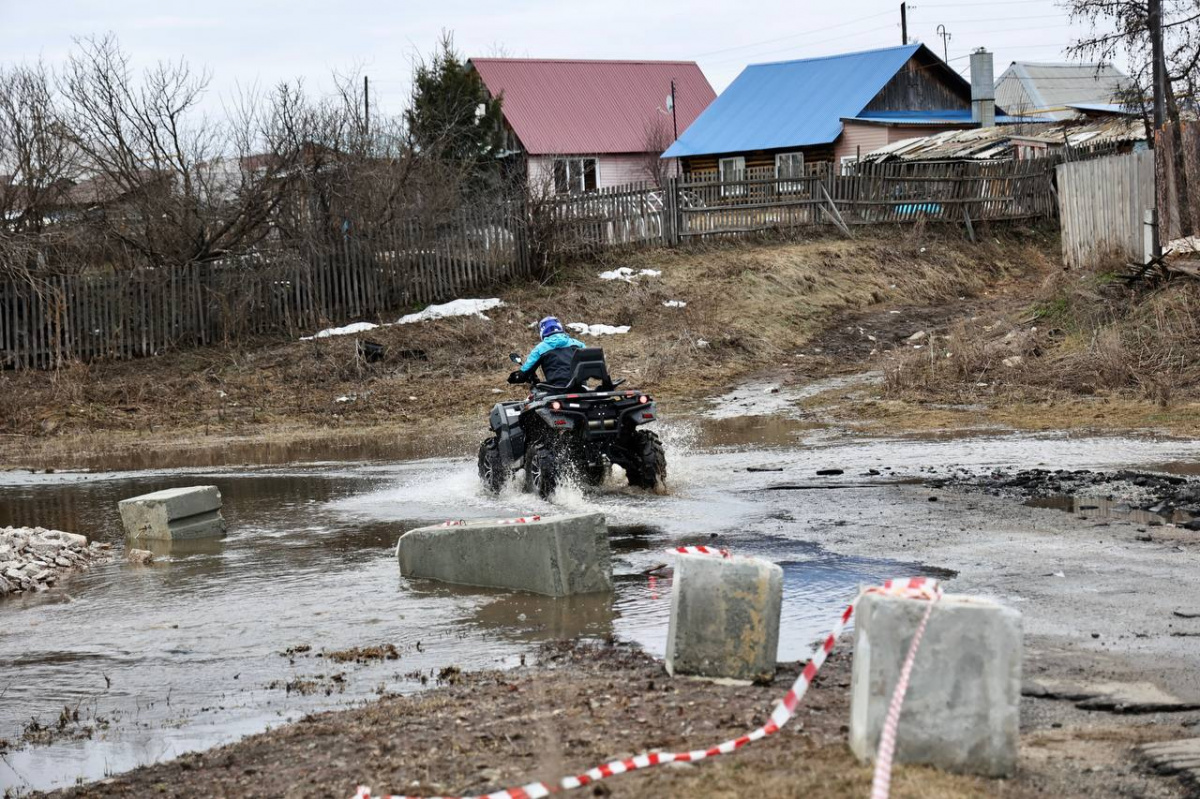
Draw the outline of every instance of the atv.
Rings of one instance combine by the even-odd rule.
[[[523,472],[525,490],[548,499],[562,480],[570,475],[586,486],[600,486],[607,478],[613,463],[623,468],[631,486],[653,490],[665,483],[666,463],[663,447],[656,433],[639,428],[657,419],[656,405],[650,396],[633,390],[618,390],[625,380],[613,381],[607,371],[602,348],[582,348],[574,351],[571,378],[565,386],[535,383],[527,400],[500,402],[492,408],[489,421],[493,435],[482,442],[478,455],[478,474],[486,489],[498,493],[514,472]],[[519,365],[521,357],[514,353],[509,357]]]

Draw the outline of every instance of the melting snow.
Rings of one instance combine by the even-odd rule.
[[[569,323],[565,326],[580,335],[593,336],[623,334],[629,332],[631,326],[614,326],[602,324],[595,324],[591,325],[584,323],[576,322],[574,323]]]
[[[686,307],[687,303],[685,301],[673,300],[667,300],[662,303],[664,307],[673,308],[682,308]]]
[[[307,336],[301,337],[301,340],[310,340],[352,334],[367,331],[379,327],[379,325],[368,322],[357,322],[342,327],[326,329],[318,332],[311,336]]]
[[[489,318],[482,312],[505,305],[500,299],[495,298],[489,299],[459,299],[440,305],[430,305],[420,312],[404,316],[398,320],[397,324],[407,324],[444,318],[462,316],[477,316],[485,320]]]
[[[632,268],[626,267],[621,267],[615,270],[606,271],[599,274],[599,278],[603,280],[622,280],[626,282],[632,282],[639,277],[657,277],[661,275],[661,270],[643,269],[636,272]]]

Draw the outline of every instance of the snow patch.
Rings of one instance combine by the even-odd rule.
[[[661,270],[644,269],[635,272],[632,268],[626,267],[621,267],[617,269],[600,273],[599,278],[603,280],[621,280],[627,282],[632,282],[640,277],[657,277],[661,275]]]
[[[490,319],[482,312],[504,305],[503,301],[497,298],[488,299],[459,299],[439,305],[430,305],[420,312],[406,315],[399,319],[396,324],[407,324],[444,318],[464,316],[476,316],[486,320]]]
[[[662,303],[664,307],[673,308],[683,308],[687,306],[687,302],[678,300],[667,300]]]
[[[611,335],[628,333],[631,328],[627,325],[623,326],[614,326],[602,324],[594,324],[590,325],[585,323],[576,322],[574,323],[569,323],[565,326],[580,335],[590,336]]]
[[[357,322],[341,327],[325,329],[310,336],[304,336],[299,339],[304,341],[353,334],[363,332],[377,328],[379,325],[368,322]]]

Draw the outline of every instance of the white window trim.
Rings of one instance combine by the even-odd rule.
[[[775,175],[777,179],[788,177],[796,178],[804,176],[805,160],[803,152],[788,152],[775,154]],[[781,159],[786,159],[788,163],[794,165],[794,159],[798,157],[800,162],[798,174],[781,175]],[[779,190],[785,192],[791,192],[800,190],[804,184],[797,182],[795,183],[779,183]]]
[[[847,167],[850,166],[857,167],[858,161],[858,157],[855,155],[845,155],[840,157],[839,162],[839,174],[844,175],[849,175],[853,173],[847,171]]]
[[[745,158],[741,156],[736,156],[732,157],[722,158],[718,160],[718,173],[721,184],[721,196],[738,196],[746,194],[746,187],[745,184],[725,186],[725,177],[726,171],[724,166],[728,163],[735,163],[734,172],[740,176],[738,180],[744,180],[746,172],[745,162]]]
[[[595,190],[599,190],[601,186],[601,158],[597,156],[577,155],[563,155],[561,156],[554,156],[550,162],[550,168],[552,179],[555,173],[557,165],[560,161],[565,163],[568,190],[565,194],[572,194],[571,186],[573,177],[572,164],[581,164],[586,161],[595,161]],[[580,193],[587,193],[589,190],[582,186],[582,177],[580,177],[581,185]],[[557,185],[555,189],[557,194]]]

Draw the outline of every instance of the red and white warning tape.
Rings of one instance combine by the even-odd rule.
[[[666,551],[675,554],[715,556],[725,558],[731,557],[730,550],[701,546],[682,546],[669,549]]]
[[[540,515],[533,515],[526,517],[520,517],[512,519],[505,519],[493,523],[501,525],[524,524],[541,521]],[[449,520],[442,523],[438,526],[445,527],[453,527],[467,525],[467,520]]]
[[[851,617],[859,599],[864,593],[877,593],[932,601],[929,609],[916,635],[892,701],[896,704],[898,694],[902,702],[903,693],[919,641],[933,604],[942,596],[937,581],[925,577],[885,581],[882,585],[865,589],[845,609],[822,644],[816,649],[800,675],[774,709],[767,723],[751,732],[708,748],[679,753],[651,752],[602,764],[580,774],[561,778],[556,784],[538,782],[472,797],[434,797],[430,799],[536,799],[587,785],[611,776],[673,762],[695,762],[719,755],[733,752],[748,744],[776,733],[792,718],[799,703]],[[705,549],[703,553],[682,552],[682,554],[716,554],[727,558],[729,553],[702,547],[683,547],[678,550]],[[370,788],[359,786],[354,799],[371,799]],[[881,739],[881,755],[876,762],[876,781],[883,764],[883,739]],[[419,799],[408,795],[389,795],[378,799]],[[885,783],[882,794],[876,794],[873,786],[872,799],[887,797]],[[893,725],[891,739],[894,745],[895,730]],[[890,771],[890,756],[889,751],[887,767]]]

